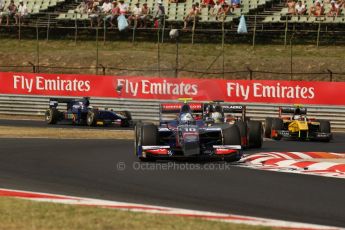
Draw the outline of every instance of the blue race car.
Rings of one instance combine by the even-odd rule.
[[[70,121],[76,125],[86,125],[90,126],[103,125],[117,124],[123,127],[128,127],[132,125],[132,119],[131,115],[129,111],[114,112],[113,110],[103,110],[96,108],[91,108],[88,96],[80,99],[62,98],[50,98],[49,108],[45,114],[45,121],[49,124],[56,124],[56,123],[64,120]],[[59,111],[57,107],[59,103],[67,103],[67,111]]]
[[[228,161],[236,161],[240,159],[242,154],[241,147],[241,138],[239,129],[236,125],[226,124],[214,124],[210,126],[203,120],[202,116],[204,107],[202,103],[197,103],[189,104],[185,102],[184,103],[164,104],[160,104],[160,122],[158,126],[151,123],[137,123],[135,127],[135,152],[138,158],[143,161],[153,161],[159,159],[168,159],[177,158],[182,159],[186,158],[209,159],[218,159]],[[177,114],[173,120],[171,117],[164,121],[163,114]]]

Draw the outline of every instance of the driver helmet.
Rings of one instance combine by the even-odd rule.
[[[301,119],[301,115],[296,114],[296,115],[293,116],[293,119],[296,120],[300,120]]]
[[[182,123],[186,123],[194,121],[194,119],[191,113],[182,113],[180,116],[180,120]]]
[[[218,123],[222,122],[223,121],[223,117],[222,113],[218,112],[214,112],[211,114],[211,118],[214,119],[215,122]]]

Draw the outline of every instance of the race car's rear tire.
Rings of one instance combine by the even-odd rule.
[[[319,128],[319,132],[326,133],[331,133],[331,126],[329,121],[323,120],[319,120],[320,124]]]
[[[278,118],[273,118],[272,123],[271,131],[274,130],[283,130],[284,128],[284,124],[282,119]],[[276,140],[280,140],[282,137],[280,135],[272,137],[272,139]]]
[[[319,132],[324,133],[331,133],[331,126],[329,121],[325,120],[319,120],[320,124],[319,128]],[[329,142],[331,139],[331,137],[323,139],[324,142]]]
[[[158,131],[157,127],[153,124],[149,124],[143,124],[139,126],[140,128],[140,129],[138,137],[138,147],[136,148],[139,148],[139,146],[153,146],[158,144]],[[142,161],[155,161],[155,159],[151,157],[140,157],[138,158]]]
[[[253,148],[260,148],[262,147],[263,139],[263,132],[262,123],[259,121],[250,121],[248,122],[249,132],[249,146]]]
[[[236,121],[235,124],[238,128],[240,133],[241,141],[241,145],[242,147],[246,147],[248,146],[248,142],[247,127],[247,123],[244,122],[240,120],[238,121]]]
[[[59,119],[60,113],[56,108],[51,108],[47,110],[45,114],[45,119],[48,125],[49,124],[56,124]]]
[[[272,122],[273,118],[269,117],[268,116],[265,120],[264,135],[266,138],[270,138],[271,136]]]
[[[134,127],[134,154],[137,155],[139,150],[138,147],[139,134],[141,127],[141,122],[137,122]]]
[[[225,129],[223,129],[223,145],[241,145],[241,138],[239,129],[237,125],[233,125]]]
[[[128,111],[121,111],[120,113],[124,115],[126,118],[127,119],[123,119],[121,122],[121,127],[127,127],[131,126],[132,117],[130,112]]]
[[[92,110],[90,111],[89,111],[87,115],[86,122],[88,126],[96,126],[97,122],[97,111],[93,110]]]

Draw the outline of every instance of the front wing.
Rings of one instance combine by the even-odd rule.
[[[239,160],[242,155],[241,146],[239,145],[213,145],[211,150],[205,150],[200,152],[200,154],[192,155],[185,155],[175,154],[175,152],[170,146],[164,145],[160,145],[162,146],[156,145],[158,146],[141,146],[138,151],[139,151],[137,156],[145,158],[147,157],[168,158],[216,158],[221,159],[225,157],[232,157],[238,156]]]

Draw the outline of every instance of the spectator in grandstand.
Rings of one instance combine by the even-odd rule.
[[[209,10],[214,7],[215,3],[213,0],[203,0],[201,4],[201,7],[208,7]]]
[[[4,7],[5,9],[4,2],[3,0],[0,0],[0,26],[2,24],[2,20],[5,15],[6,17],[6,12],[4,12]]]
[[[218,13],[217,18],[217,19],[221,21],[225,20],[226,16],[231,14],[231,11],[232,7],[226,3],[224,3]]]
[[[298,15],[305,15],[305,14],[307,10],[305,5],[304,3],[303,5],[301,0],[299,0],[296,5],[295,10],[295,14]]]
[[[93,1],[92,0],[88,0],[87,3],[87,11],[88,13],[92,11],[93,7]]]
[[[104,0],[104,1],[101,7],[101,15],[102,13],[104,23],[106,24],[106,22],[110,20],[112,16],[111,11],[113,6],[111,2],[108,0]]]
[[[124,4],[124,0],[119,0],[119,4],[118,5],[120,12],[120,14],[127,16],[129,12],[129,7],[125,2]]]
[[[24,4],[23,0],[20,0],[19,3],[18,11],[17,12],[14,17],[15,19],[15,25],[20,24],[18,23],[23,23],[24,19],[28,16],[28,12],[26,4]]]
[[[93,5],[93,7],[92,9],[89,13],[90,22],[90,26],[93,27],[93,26],[96,21],[99,26],[100,22],[100,7],[99,9],[98,5]]]
[[[93,3],[92,7],[97,6],[101,5],[100,4],[99,0],[93,0],[92,3]]]
[[[11,0],[11,1],[8,7],[7,8],[8,11],[6,17],[6,21],[7,19],[6,25],[9,25],[10,18],[16,17],[14,16],[16,15],[18,8],[17,10],[17,6],[14,4],[14,0]]]
[[[132,13],[128,18],[128,23],[130,28],[132,24],[133,21],[134,23],[134,28],[138,27],[140,25],[141,15],[141,10],[139,2],[137,2],[133,8],[131,12]]]
[[[113,27],[116,25],[113,23],[116,18],[117,20],[117,18],[120,14],[120,10],[116,1],[113,1],[113,7],[111,13],[111,17],[109,22],[110,22],[111,27]]]
[[[211,15],[214,16],[218,16],[219,13],[222,7],[222,6],[218,0],[212,10]]]
[[[340,12],[340,7],[342,7],[338,4],[337,4],[335,0],[332,0],[331,2],[331,6],[328,13],[327,12],[327,16],[331,17],[336,16],[338,16]]]
[[[287,15],[295,15],[296,13],[296,8],[295,10],[296,6],[296,2],[293,0],[288,0],[287,4],[288,10]]]
[[[162,3],[162,0],[157,0],[157,3],[153,17],[155,18],[155,28],[161,27],[163,26],[163,22],[166,16],[165,13],[165,8]]]
[[[142,23],[141,27],[146,28],[147,24],[147,21],[150,20],[151,14],[150,8],[148,7],[146,2],[144,3],[143,4],[143,5],[141,9],[141,23]]]
[[[197,6],[196,4],[192,4],[192,8],[188,14],[186,16],[184,20],[184,25],[183,29],[187,29],[187,27],[188,23],[192,22],[194,23],[195,21],[195,24],[198,20],[200,12],[200,10]]]
[[[231,9],[240,8],[241,7],[240,0],[228,0],[227,4],[228,4],[233,8]]]
[[[324,8],[322,4],[321,6],[320,0],[318,0],[314,3],[316,4],[310,8],[309,12],[309,16],[318,16],[316,17],[324,15]]]
[[[89,1],[85,0],[83,1],[79,4],[75,10],[76,13],[79,13],[84,14],[88,12],[88,2]]]

